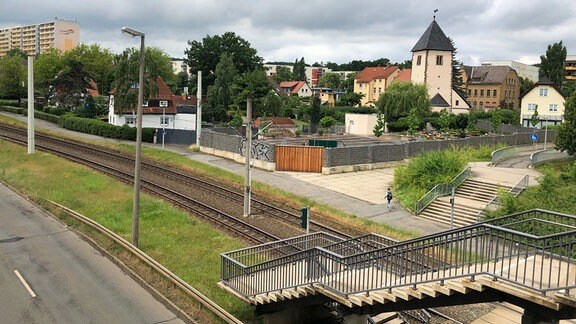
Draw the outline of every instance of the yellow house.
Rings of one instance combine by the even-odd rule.
[[[384,93],[386,89],[399,73],[400,69],[396,66],[387,66],[385,67],[367,67],[356,75],[354,82],[354,92],[360,94],[364,95],[361,100],[361,106],[374,106],[379,99],[380,95]]]
[[[537,82],[521,97],[521,104],[520,123],[526,127],[533,127],[531,119],[537,108],[539,121],[535,128],[542,128],[546,125],[557,125],[563,122],[565,96],[555,87],[553,82],[546,78],[542,78]]]
[[[487,110],[506,107],[515,108],[519,108],[520,88],[520,80],[515,70],[508,66],[463,66],[462,70],[462,78],[465,90],[467,93],[467,101],[471,104],[472,109],[481,110]]]

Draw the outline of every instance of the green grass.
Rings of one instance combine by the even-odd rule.
[[[0,140],[0,179],[34,199],[45,198],[66,206],[95,220],[130,241],[131,236],[133,188],[89,169],[42,152],[28,155],[25,147],[19,146]],[[193,219],[183,212],[160,200],[143,194],[141,198],[139,244],[141,249],[220,305],[234,314],[241,317],[251,316],[252,310],[245,304],[216,286],[220,273],[220,253],[244,247],[241,243],[232,238],[217,231],[201,221]]]

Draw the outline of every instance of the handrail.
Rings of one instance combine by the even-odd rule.
[[[438,197],[446,195],[451,193],[452,188],[460,186],[471,174],[471,168],[472,167],[468,166],[457,175],[457,176],[452,179],[450,183],[442,183],[438,184],[427,193],[415,203],[414,214],[417,215],[423,210]]]
[[[571,298],[575,296],[576,286],[571,276],[576,269],[576,216],[535,209],[488,221],[397,243],[393,245],[355,254],[341,255],[321,247],[313,248],[273,260],[266,260],[262,264],[234,269],[235,265],[222,258],[222,282],[231,289],[246,297],[306,285],[318,285],[335,294],[345,297],[352,294],[369,294],[373,291],[389,290],[429,283],[437,283],[460,278],[473,278],[483,275],[527,289],[543,295],[561,293]]]
[[[481,221],[489,210],[493,210],[497,209],[500,204],[500,198],[497,193],[484,208],[477,213],[476,218],[477,222]],[[525,175],[507,192],[517,198],[520,193],[528,188],[529,182],[529,176]]]
[[[51,200],[45,200],[50,204],[62,210],[68,215],[91,227],[121,246],[124,249],[148,265],[152,269],[167,280],[171,281],[173,285],[177,286],[185,293],[197,301],[221,319],[228,323],[236,323],[241,324],[242,322],[191,286],[141,250],[135,247],[120,236],[93,220]],[[178,310],[178,315],[185,317],[187,321],[193,322],[188,315]]]

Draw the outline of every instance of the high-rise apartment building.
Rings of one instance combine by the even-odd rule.
[[[80,28],[78,22],[69,21],[56,18],[54,21],[31,25],[0,28],[0,56],[5,55],[9,50],[18,48],[31,55],[38,55],[46,51],[51,48],[55,48],[65,52],[79,45],[80,33]]]

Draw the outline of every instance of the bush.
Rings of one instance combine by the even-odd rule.
[[[104,137],[136,141],[136,128],[125,125],[123,126],[117,126],[95,119],[91,119],[76,117],[66,115],[60,117],[59,124],[62,127],[67,129]],[[153,138],[155,129],[151,128],[142,128],[142,142],[153,142]]]

